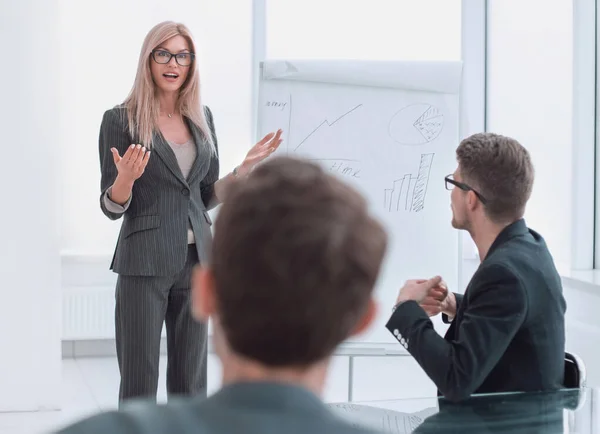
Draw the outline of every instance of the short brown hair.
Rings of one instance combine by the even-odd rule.
[[[220,324],[230,348],[239,355],[272,367],[307,366],[328,357],[340,343],[348,337],[366,312],[387,246],[387,236],[382,226],[369,214],[365,200],[353,189],[310,162],[279,156],[270,160],[255,169],[249,177],[232,185],[216,219],[212,255],[212,265]]]
[[[480,193],[486,200],[484,207],[489,218],[496,222],[511,222],[522,217],[525,211],[526,204],[530,197],[534,179],[534,170],[529,153],[519,142],[514,139],[493,133],[478,133],[467,138],[462,141],[456,151],[460,172],[465,182]]]

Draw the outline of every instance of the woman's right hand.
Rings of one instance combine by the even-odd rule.
[[[111,148],[114,162],[118,172],[118,177],[130,183],[132,183],[141,177],[144,172],[150,156],[150,151],[140,145],[136,145],[132,144],[121,158],[118,151],[116,148]]]

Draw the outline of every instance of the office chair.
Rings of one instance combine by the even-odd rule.
[[[584,405],[586,401],[586,391],[585,387],[586,383],[586,373],[585,366],[581,358],[574,354],[566,352],[565,355],[564,386],[569,389],[577,389],[580,394],[577,402],[574,403],[570,406],[566,406],[566,409],[570,410],[567,414],[567,419],[570,432],[577,432],[580,426],[584,426],[588,423],[587,416],[583,416],[578,412]]]
[[[584,388],[586,383],[586,373],[585,366],[581,358],[574,354],[566,352],[565,355],[564,384],[565,388]]]

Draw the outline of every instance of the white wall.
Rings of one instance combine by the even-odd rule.
[[[203,102],[212,108],[219,141],[222,172],[226,173],[241,161],[252,144],[250,119],[251,109],[251,0],[194,1],[190,0],[140,0],[91,2],[76,0],[59,0],[60,36],[60,53],[64,61],[53,64],[61,78],[61,103],[56,109],[61,115],[61,145],[59,149],[63,216],[61,220],[61,251],[66,255],[102,255],[107,268],[116,242],[120,222],[110,222],[99,209],[100,177],[98,150],[98,133],[103,112],[124,101],[133,83],[140,51],[145,35],[154,25],[167,19],[185,23],[194,36],[198,52],[197,59],[201,74]]]
[[[487,126],[488,131],[504,134],[519,140],[531,153],[536,172],[534,189],[526,215],[527,223],[544,236],[556,261],[561,267],[568,268],[570,264],[571,246],[572,133],[573,23],[573,0],[502,0],[489,2],[488,17],[488,81]]]
[[[24,411],[59,408],[60,403],[61,357],[60,352],[61,302],[57,204],[58,200],[57,165],[59,147],[57,121],[57,72],[55,66],[61,62],[56,55],[57,2],[53,0],[24,0],[17,2],[1,2],[0,7],[0,39],[6,43],[5,51],[12,53],[1,68],[2,100],[0,107],[0,123],[3,133],[3,157],[1,161],[0,183],[3,187],[3,211],[0,215],[0,274],[1,278],[0,295],[0,411]]]

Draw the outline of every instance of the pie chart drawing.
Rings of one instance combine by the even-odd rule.
[[[437,107],[431,105],[426,103],[418,103],[407,106],[396,113],[391,119],[389,125],[389,136],[396,142],[403,145],[421,145],[429,143],[438,137],[443,130],[444,122],[444,116]]]

